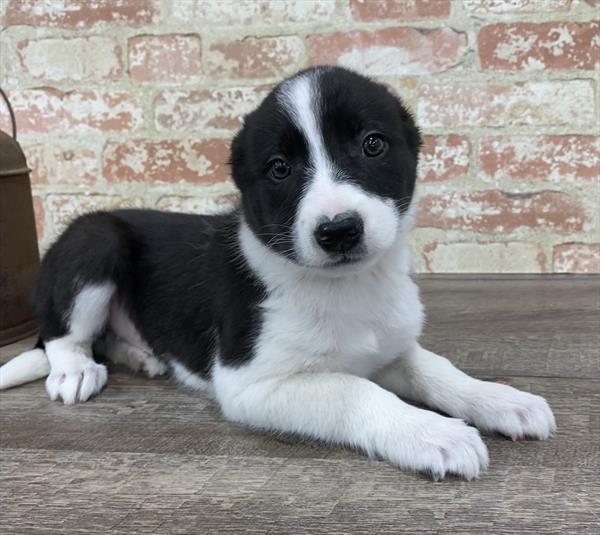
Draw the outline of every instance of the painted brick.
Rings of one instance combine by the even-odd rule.
[[[248,37],[238,40],[227,42],[219,42],[211,45],[207,54],[206,63],[208,72],[215,77],[243,78],[264,78],[281,77],[292,74],[298,70],[303,64],[304,52],[304,44],[302,39],[296,36],[281,36],[277,37]]]
[[[453,135],[447,136],[423,136],[423,146],[421,152],[419,164],[419,177],[421,181],[430,182],[448,180],[462,176],[468,173],[471,149],[471,143],[469,139],[463,136]]]
[[[195,25],[230,26],[319,22],[329,20],[335,12],[335,0],[279,0],[275,2],[266,0],[221,0],[212,2],[204,0],[188,0],[187,2],[175,1],[170,3],[171,14],[178,19],[184,21],[193,20]]]
[[[481,65],[483,69],[514,70],[527,70],[570,69],[593,70],[600,62],[600,23],[596,22],[583,23],[561,22],[496,24],[483,27],[478,34],[478,46]]]
[[[600,244],[565,243],[553,247],[553,268],[554,272],[567,273],[600,273]]]
[[[135,139],[123,142],[109,142],[104,149],[103,158],[103,176],[108,180],[114,182],[161,182],[174,183],[182,181],[207,184],[225,181],[229,175],[228,163],[229,155],[229,140],[217,139],[198,141],[165,140],[157,141],[145,139]]]
[[[62,130],[65,124],[63,104],[64,93],[53,89],[41,89],[39,90],[9,91],[7,95],[14,110],[18,133],[47,132]],[[0,129],[11,132],[10,119],[4,101],[0,98]]]
[[[465,34],[448,28],[426,30],[403,27],[394,27],[373,31],[354,30],[355,31],[313,35],[308,38],[311,64],[336,64],[355,69],[364,74],[371,75],[407,75],[436,73],[444,71],[458,64],[466,48],[467,38]]]
[[[600,177],[600,140],[597,136],[573,135],[561,136],[497,136],[483,138],[480,143],[479,156],[480,175],[484,180],[498,182],[502,180],[528,180],[560,183],[582,181],[597,182]]]
[[[84,91],[67,94],[65,100],[65,111],[71,132],[102,131],[125,131],[129,132],[140,127],[143,121],[143,110],[140,105],[128,92],[112,92]]]
[[[52,231],[50,235],[47,231],[45,238],[47,242],[56,238],[73,219],[90,211],[121,208],[145,208],[143,199],[134,197],[127,197],[115,195],[106,195],[96,194],[92,195],[56,194],[51,194],[46,197],[44,205],[45,211],[49,217]]]
[[[423,257],[427,272],[444,273],[541,273],[546,271],[546,257],[539,245],[535,243],[516,242],[481,243],[475,242],[467,242],[463,243],[433,243],[426,245],[423,249]]]
[[[423,84],[419,91],[417,106],[417,123],[423,127],[434,127],[441,126],[454,127],[458,125],[475,126],[548,125],[567,125],[572,126],[594,124],[594,91],[591,83],[583,80],[572,81],[545,81],[514,84],[448,82],[441,84]]]
[[[21,41],[18,45],[18,55],[23,70],[35,79],[50,81],[71,81],[75,82],[88,81],[115,80],[122,76],[121,49],[114,38],[93,36],[82,38],[56,38],[27,40]]]
[[[38,243],[43,241],[45,237],[45,213],[43,199],[36,195],[32,196],[33,201],[33,205],[35,221],[36,230]]]
[[[57,1],[39,0],[10,0],[5,16],[4,25],[25,25],[47,27],[70,28],[88,28],[98,23],[107,23],[119,25],[138,26],[153,22],[157,14],[153,0],[61,0]]]
[[[215,214],[224,213],[229,211],[238,205],[239,197],[235,194],[223,195],[214,197],[200,196],[190,197],[192,196],[183,196],[169,195],[161,197],[156,204],[157,209],[168,211],[194,213],[197,214]]]
[[[187,35],[167,34],[165,35],[141,35],[130,38],[128,42],[129,70],[131,78],[138,82],[182,82],[198,80],[202,73],[201,56],[201,39],[195,35]]]
[[[50,88],[19,91],[10,91],[8,95],[14,110],[19,133],[80,133],[100,131],[131,131],[140,127],[143,121],[143,110],[139,103],[128,93],[120,91],[107,92],[95,91],[77,91],[66,93]],[[3,104],[0,100],[0,129],[8,129],[9,119]]]
[[[571,5],[571,0],[463,0],[464,7],[469,11],[478,14],[496,14],[554,12],[564,12],[568,11]]]
[[[95,151],[86,147],[62,148],[54,143],[50,144],[38,143],[33,145],[25,146],[24,150],[28,164],[32,170],[31,179],[33,186],[46,185],[73,185],[90,186],[94,184],[99,173],[99,163]]]
[[[179,90],[161,92],[155,101],[155,125],[157,130],[176,130],[203,131],[207,129],[215,129],[231,131],[236,130],[240,127],[244,116],[252,111],[266,95],[270,89],[266,86],[256,87],[236,87],[223,89],[183,91]]]
[[[474,192],[449,192],[439,195],[424,195],[420,201],[417,219],[417,226],[447,229],[470,230],[485,233],[508,233],[524,228],[552,231],[558,233],[576,232],[584,230],[587,219],[584,209],[578,200],[559,192],[546,191],[538,193],[519,195],[510,195],[500,191],[490,190]]]
[[[380,20],[409,20],[446,18],[450,15],[451,5],[451,0],[350,0],[351,13],[354,20],[369,22]]]

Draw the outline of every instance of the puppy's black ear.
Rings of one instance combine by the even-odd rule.
[[[239,189],[244,181],[244,174],[246,155],[245,157],[246,134],[246,128],[244,124],[234,137],[232,142],[229,163],[233,180]]]

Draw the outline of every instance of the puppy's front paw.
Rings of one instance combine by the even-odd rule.
[[[514,440],[526,437],[538,439],[547,439],[553,434],[556,428],[555,418],[546,400],[542,397],[521,391],[507,385],[481,381],[477,385],[473,394],[469,397],[466,418],[481,430],[498,432],[510,437]]]
[[[52,400],[62,399],[65,405],[71,405],[76,403],[85,401],[102,390],[107,381],[107,371],[105,366],[89,360],[86,360],[64,369],[52,370],[46,381],[46,389],[49,396]]]
[[[478,477],[488,466],[489,460],[487,449],[476,429],[468,426],[461,420],[453,418],[448,418],[426,411],[421,411],[417,421],[410,427],[397,445],[398,449],[391,454],[391,460],[402,467],[417,471],[426,473],[436,480],[440,480],[450,473],[460,476],[468,480]]]

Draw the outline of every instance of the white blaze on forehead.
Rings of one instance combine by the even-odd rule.
[[[278,97],[279,102],[294,123],[304,136],[308,146],[310,166],[312,166],[315,178],[326,179],[331,179],[334,172],[334,167],[325,149],[321,126],[320,101],[321,96],[318,85],[318,72],[312,72],[294,78],[284,84]]]
[[[296,77],[284,83],[278,96],[279,104],[305,138],[308,148],[308,176],[299,201],[294,225],[294,249],[301,264],[315,266],[319,266],[328,261],[329,255],[319,247],[314,238],[315,227],[325,218],[333,219],[337,214],[349,211],[357,212],[363,220],[365,232],[364,242],[368,252],[373,253],[387,249],[395,239],[398,223],[398,217],[392,201],[370,195],[358,185],[345,180],[345,173],[335,165],[326,149],[323,136],[323,118],[320,110],[323,97],[320,93],[319,86],[320,71],[313,71]]]

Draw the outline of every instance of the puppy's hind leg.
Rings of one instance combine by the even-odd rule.
[[[115,291],[115,286],[112,282],[85,284],[76,294],[67,322],[68,330],[66,335],[45,342],[45,349],[51,370],[46,382],[46,390],[52,400],[62,399],[65,404],[72,404],[85,401],[93,395],[101,391],[107,380],[106,366],[94,362],[92,354],[92,345],[95,338],[104,328],[108,318],[110,303]]]
[[[138,347],[125,341],[109,330],[104,337],[104,338],[93,348],[116,364],[123,364],[135,372],[143,372],[150,378],[167,373],[167,366],[156,357],[148,347],[142,348]]]

